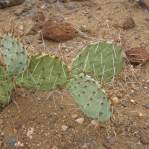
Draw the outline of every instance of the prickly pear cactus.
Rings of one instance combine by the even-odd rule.
[[[110,106],[110,103],[105,94],[103,90],[102,90],[97,82],[89,76],[86,76],[82,74],[81,75],[74,78],[70,80],[70,81],[67,86],[68,89],[76,102],[80,107],[83,112],[89,117],[96,119],[102,122],[109,120],[112,114]]]
[[[5,68],[0,65],[0,81],[5,79],[5,73],[6,75]]]
[[[66,84],[68,77],[68,70],[65,64],[64,64],[57,58],[53,56],[47,55],[42,56],[40,55],[35,55],[37,56],[32,56],[31,59],[30,64],[28,68],[17,80],[17,85],[28,88],[31,88],[43,90],[50,90],[54,89],[59,86],[64,86],[64,84]]]
[[[26,50],[23,48],[22,44],[10,35],[5,35],[1,41],[1,43],[0,54],[3,59],[4,63],[6,67],[6,70],[9,76],[17,75],[18,74],[24,71],[28,66],[29,61],[28,56]]]
[[[11,91],[12,93],[13,87],[13,83],[9,80],[0,80],[0,105],[5,105],[9,103],[10,101]]]
[[[82,72],[91,76],[95,79],[99,81],[104,82],[109,81],[122,70],[123,62],[121,52],[122,54],[122,49],[112,44],[101,42],[102,43],[97,43],[88,45],[85,49],[83,49],[79,55],[74,59],[72,66],[72,74],[76,75],[82,73]]]

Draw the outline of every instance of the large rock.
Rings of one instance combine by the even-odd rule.
[[[43,24],[42,31],[43,37],[44,39],[48,39],[59,42],[64,41],[70,40],[74,38],[75,36],[76,38],[77,32],[74,28],[73,25],[60,19],[56,19],[52,18],[53,19],[50,19]]]
[[[148,10],[149,8],[149,0],[136,0],[140,5],[146,7]]]
[[[4,8],[13,6],[22,4],[25,0],[0,0],[0,7],[1,9]]]

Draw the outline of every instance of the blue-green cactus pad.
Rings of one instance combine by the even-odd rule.
[[[95,80],[88,76],[85,76],[81,74],[80,76],[76,76],[75,78],[71,79],[67,86],[68,89],[72,96],[76,102],[80,107],[83,112],[89,117],[96,119],[102,122],[109,120],[112,114],[111,109],[110,101],[107,98],[104,91],[101,89],[99,85]]]
[[[18,41],[10,35],[4,35],[3,39],[1,41],[0,53],[4,61],[4,63],[6,66],[6,70],[9,76],[12,76],[17,75],[22,72],[28,67],[29,59],[27,53],[25,49],[19,41]]]

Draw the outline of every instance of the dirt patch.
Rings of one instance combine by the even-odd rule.
[[[148,149],[149,145],[147,140],[149,128],[149,63],[139,68],[140,67],[133,68],[127,65],[121,75],[112,83],[105,86],[109,98],[118,97],[119,101],[113,108],[114,113],[112,119],[108,122],[103,124],[99,123],[96,125],[79,110],[78,107],[66,90],[59,90],[52,92],[29,91],[24,89],[18,89],[12,103],[5,108],[0,114],[0,147],[5,149],[10,148],[11,144],[14,144],[10,141],[14,140],[20,148],[29,149],[81,149]],[[125,49],[136,47],[144,47],[149,50],[148,26],[148,22],[145,18],[145,13],[143,9],[127,1],[94,0],[96,1],[72,1],[65,3],[59,1],[51,3],[45,3],[42,1],[32,1],[21,5],[0,10],[0,36],[2,36],[4,30],[10,30],[10,25],[14,29],[16,34],[18,34],[31,54],[39,52],[53,53],[61,57],[66,63],[70,63],[72,59],[86,43],[102,40],[114,41]],[[77,30],[81,31],[80,36],[66,42],[58,43],[51,41],[44,41],[39,37],[39,33],[35,34],[28,34],[34,23],[32,18],[39,10],[44,12],[47,18],[53,16],[59,16],[64,18],[69,22],[74,25]],[[134,27],[128,30],[124,30],[114,26],[127,16],[132,17],[135,23]],[[75,121],[79,118],[84,118],[83,124],[80,124]]]

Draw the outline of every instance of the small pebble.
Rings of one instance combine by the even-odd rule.
[[[65,131],[69,128],[68,127],[67,125],[62,125],[62,130]]]
[[[73,114],[72,117],[74,119],[75,119],[79,116],[77,114]]]
[[[149,104],[146,104],[142,106],[146,109],[149,109]]]
[[[99,125],[99,124],[96,120],[92,120],[91,123],[93,125],[96,127],[100,126]]]
[[[83,124],[84,120],[84,118],[79,118],[75,120],[78,124]]]
[[[131,99],[130,102],[134,104],[135,102],[135,100]]]
[[[111,100],[114,105],[118,104],[119,102],[119,98],[117,97],[112,97]]]
[[[143,115],[140,111],[138,115],[140,116],[138,117],[143,117]]]
[[[147,133],[143,133],[143,131],[140,135],[140,139],[141,143],[146,145],[149,144],[149,135]]]
[[[58,149],[58,147],[54,145],[52,148],[53,149]]]

